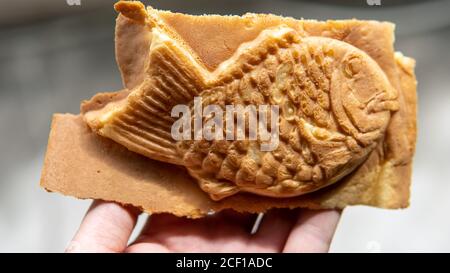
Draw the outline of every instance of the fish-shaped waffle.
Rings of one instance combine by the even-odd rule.
[[[151,35],[151,46],[146,61],[145,79],[136,87],[127,91],[122,99],[111,102],[101,109],[84,112],[84,120],[97,134],[109,138],[135,152],[153,159],[185,167],[203,190],[215,201],[240,192],[282,198],[303,195],[320,189],[336,182],[362,164],[369,154],[384,136],[393,111],[398,110],[397,93],[377,63],[363,51],[342,41],[323,37],[307,37],[287,26],[281,25],[262,31],[257,38],[240,46],[235,54],[212,71],[208,70],[192,50],[157,18],[149,14],[141,3],[122,5],[120,1],[115,8],[130,19],[147,26]],[[279,112],[277,123],[279,141],[275,150],[262,150],[263,140],[230,140],[224,139],[174,140],[171,129],[176,119],[170,114],[174,106],[187,104],[194,113],[194,98],[202,98],[202,106],[217,105],[225,112],[227,105],[256,106],[265,105],[278,106]],[[212,117],[202,117],[204,123]]]

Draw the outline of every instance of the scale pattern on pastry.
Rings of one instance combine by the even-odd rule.
[[[119,102],[112,103],[100,111],[92,111],[84,114],[85,120],[94,131],[119,143],[133,151],[153,159],[184,166],[198,182],[200,187],[216,201],[241,191],[279,198],[296,196],[315,191],[333,183],[351,172],[361,164],[384,136],[392,112],[398,109],[397,92],[390,84],[386,76],[374,60],[362,51],[345,42],[323,37],[303,37],[293,29],[283,25],[265,30],[254,40],[241,45],[234,55],[213,71],[209,71],[184,43],[163,27],[163,23],[141,12],[137,12],[128,5],[126,10],[118,8],[125,16],[149,26],[152,35],[152,39],[144,82],[132,89],[126,98]],[[274,151],[261,151],[261,140],[173,140],[170,129],[175,121],[171,116],[172,107],[179,104],[192,105],[195,96],[202,97],[203,107],[214,104],[225,110],[225,105],[278,105],[280,110],[279,121],[279,145]]]

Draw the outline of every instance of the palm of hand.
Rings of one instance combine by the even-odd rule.
[[[126,208],[114,203],[96,201],[88,211],[77,233],[65,251],[72,252],[83,252],[87,251],[102,252],[323,252],[328,251],[330,243],[340,216],[340,212],[332,210],[324,211],[298,210],[273,210],[266,214],[255,235],[250,232],[257,216],[249,214],[242,214],[231,211],[225,211],[200,219],[193,219],[180,218],[167,214],[152,215],[148,220],[137,239],[129,245],[128,243],[131,233],[135,226],[138,213],[135,209]]]

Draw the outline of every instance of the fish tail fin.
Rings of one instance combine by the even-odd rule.
[[[149,53],[145,79],[140,85],[131,90],[129,95],[122,101],[107,105],[102,109],[103,113],[99,115],[85,114],[88,124],[101,135],[112,139],[133,151],[153,159],[174,164],[182,165],[182,160],[175,145],[179,139],[172,134],[175,119],[172,115],[173,107],[180,105],[186,109],[198,94],[205,89],[205,76],[206,70],[181,46],[173,39],[167,39],[168,34],[158,28],[154,28],[151,46]]]

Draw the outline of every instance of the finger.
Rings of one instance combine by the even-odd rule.
[[[165,213],[157,214],[149,215],[146,220],[145,224],[137,237],[125,250],[125,252],[132,253],[166,253],[172,251],[164,244],[166,244],[165,240],[161,240],[159,237],[165,238],[165,233],[172,233],[173,227],[180,227],[185,225],[187,219],[175,216],[171,214]]]
[[[150,216],[141,233],[143,235],[147,235],[171,230],[172,232],[177,230],[193,232],[191,230],[202,232],[206,235],[210,233],[214,233],[219,230],[230,229],[250,233],[251,229],[256,218],[255,214],[241,213],[231,210],[225,210],[199,219],[190,219],[183,217],[177,217],[173,215],[164,213],[162,214],[155,214]]]
[[[134,227],[139,213],[137,209],[130,207],[125,207],[113,202],[98,201],[94,201],[84,218],[76,234],[67,247],[66,252],[121,252],[126,248],[129,238]]]
[[[152,252],[185,251],[190,252],[227,251],[231,251],[232,247],[239,247],[243,249],[250,237],[250,232],[256,217],[256,215],[228,210],[198,219],[190,219],[183,217],[179,217],[169,214],[156,214],[150,216],[140,234],[135,241],[125,250],[131,252]]]
[[[327,252],[331,243],[332,238],[336,229],[340,216],[341,212],[336,210],[302,210],[298,219],[291,231],[284,248],[283,252]]]
[[[221,219],[219,220],[226,223],[226,224],[236,228],[246,233],[250,234],[252,230],[254,224],[257,218],[258,214],[244,213],[235,211],[230,209],[226,209],[226,210],[221,211],[212,217],[212,219]]]
[[[256,233],[253,237],[252,242],[259,249],[264,249],[269,252],[278,252],[282,251],[290,232],[297,219],[299,214],[299,210],[277,209],[273,209],[264,215],[264,216],[258,229]]]

